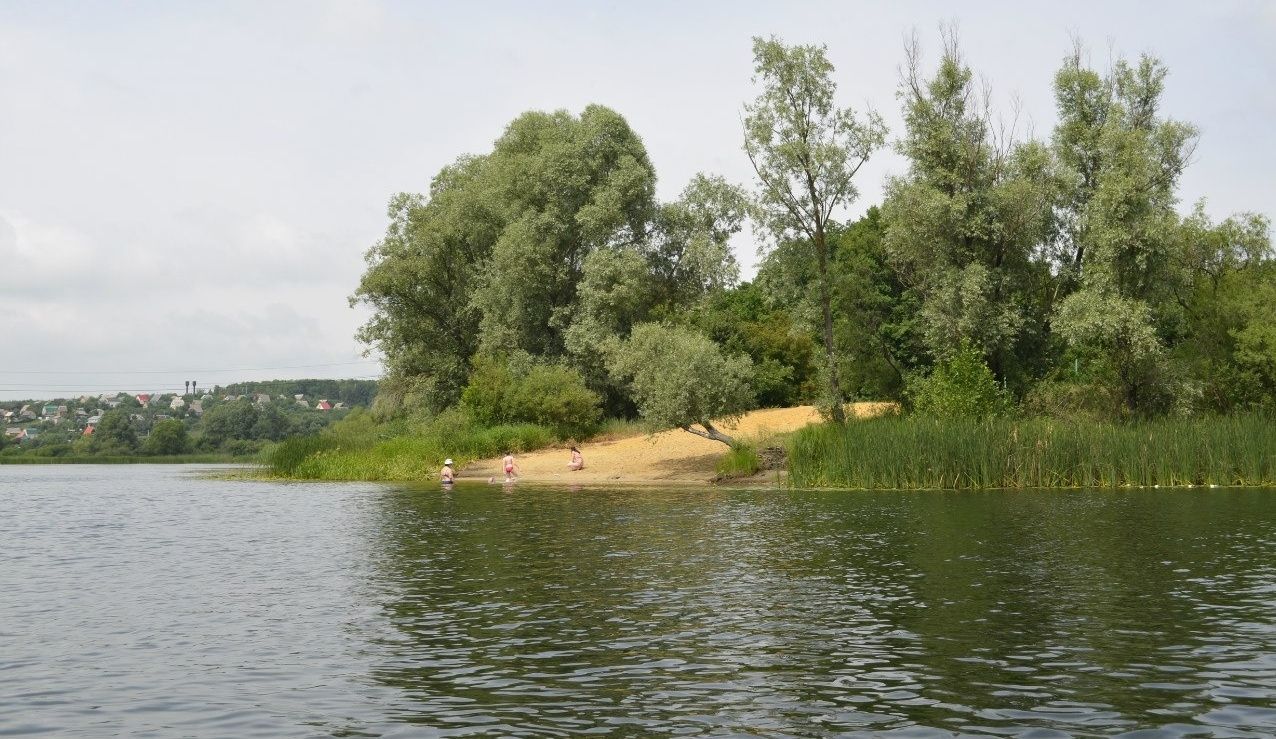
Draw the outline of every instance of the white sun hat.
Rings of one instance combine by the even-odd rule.
[[[449,466],[453,464],[453,460],[450,458],[446,459],[445,458],[444,464]]]

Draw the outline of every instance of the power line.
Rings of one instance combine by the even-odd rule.
[[[57,389],[62,388],[115,388],[125,385],[142,385],[126,380],[107,384],[89,383],[63,384],[57,383],[0,383],[0,389],[47,388]],[[281,379],[277,378],[268,380],[240,380],[232,382],[219,382],[214,385],[223,386],[237,384],[256,384],[272,382],[289,383],[287,382],[356,380],[367,379],[380,379],[381,375],[361,375],[356,376],[333,378],[303,378],[293,379],[285,378]],[[165,384],[160,387],[183,387]]]
[[[272,366],[251,366],[249,368],[210,369],[139,370],[20,370],[0,369],[0,375],[139,375],[192,374],[244,373],[269,370],[322,368],[322,366],[347,366],[361,364],[380,364],[380,360],[367,359],[358,361],[336,361],[323,364],[303,364]]]
[[[173,386],[167,385],[146,387],[125,382],[107,385],[87,384],[64,385],[48,384],[25,384],[21,385],[0,383],[0,392],[6,393],[25,392],[57,392],[69,395],[78,394],[97,394],[104,390],[116,390],[122,392],[121,387],[133,387],[140,392],[161,393],[159,394],[174,393],[182,394],[189,391],[182,386]],[[244,380],[226,383],[216,383],[218,387],[240,384],[259,384],[273,382],[285,383],[301,381],[302,380],[274,379],[272,380]],[[365,375],[359,376],[336,378],[303,378],[309,380],[330,381],[355,380],[380,380],[382,375]],[[211,391],[214,386],[205,386],[203,391]]]

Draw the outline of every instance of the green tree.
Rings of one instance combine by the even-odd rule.
[[[738,281],[739,269],[728,241],[741,230],[749,205],[747,193],[720,177],[696,174],[677,200],[660,206],[653,233],[645,248],[648,266],[656,290],[655,301],[673,311],[694,303],[708,296],[734,286]]]
[[[1046,309],[1042,301],[1051,277],[1045,263],[1035,257],[1048,239],[1052,220],[1053,188],[1049,151],[1037,142],[1014,142],[1012,135],[995,128],[988,98],[975,92],[972,70],[964,63],[956,37],[949,33],[934,76],[925,78],[917,41],[910,42],[899,95],[904,106],[905,132],[897,147],[909,160],[908,174],[888,180],[883,213],[886,249],[900,278],[920,297],[921,337],[933,358],[945,359],[968,341],[986,357],[998,378],[1012,373],[1012,355],[1023,334],[1044,332]]]
[[[219,405],[205,413],[201,423],[202,429],[201,441],[204,445],[211,448],[221,448],[231,441],[238,440],[251,440],[255,438],[254,431],[258,419],[259,413],[254,404],[245,399]]]
[[[750,386],[751,362],[742,355],[726,356],[714,342],[693,330],[660,324],[648,323],[637,326],[628,339],[611,356],[609,364],[613,374],[628,387],[644,420],[654,429],[676,427],[693,434],[731,445],[733,440],[714,426],[713,419],[733,419],[752,407],[754,400]],[[697,423],[702,429],[692,428]]]
[[[142,447],[143,453],[149,455],[172,455],[183,454],[189,451],[189,441],[186,428],[182,421],[175,419],[168,419],[157,422],[152,428]]]
[[[1175,395],[1171,380],[1176,376],[1167,351],[1185,319],[1177,295],[1183,291],[1188,277],[1183,270],[1180,218],[1175,211],[1177,184],[1193,150],[1197,131],[1190,125],[1157,116],[1168,70],[1158,60],[1144,55],[1136,65],[1120,59],[1105,78],[1084,65],[1079,48],[1066,61],[1054,80],[1059,114],[1053,145],[1063,178],[1062,224],[1053,255],[1061,277],[1060,290],[1067,295],[1058,303],[1053,320],[1054,331],[1075,349],[1107,368],[1123,392],[1128,410],[1143,413],[1164,409]]]
[[[136,453],[138,449],[138,439],[128,412],[122,409],[115,409],[104,413],[92,436],[91,448],[96,453],[106,455],[130,455]]]
[[[818,342],[805,325],[795,321],[790,311],[775,305],[766,292],[756,283],[747,283],[734,289],[716,294],[698,310],[685,313],[684,317],[696,328],[703,332],[729,354],[746,354],[752,361],[751,385],[758,404],[765,407],[787,406],[808,401],[818,394]]]
[[[885,231],[879,207],[871,207],[862,218],[836,231],[832,269],[834,287],[835,335],[840,351],[845,388],[852,397],[871,400],[900,399],[906,375],[928,363],[918,294],[906,286],[891,265],[885,242]]]
[[[655,213],[654,173],[641,140],[617,112],[593,104],[580,114],[528,112],[513,120],[488,154],[462,158],[436,176],[428,196],[399,195],[392,201],[387,236],[368,253],[368,270],[351,301],[369,305],[374,312],[359,337],[386,357],[387,375],[379,404],[393,409],[404,404],[436,411],[455,403],[467,382],[471,359],[482,345],[499,354],[517,350],[554,359],[565,353],[565,333],[575,318],[577,294],[589,256],[599,251],[636,248],[648,236]]]
[[[390,222],[385,237],[366,254],[368,268],[350,302],[367,304],[373,314],[357,335],[385,359],[387,378],[382,387],[383,396],[437,410],[455,401],[464,385],[468,360],[477,348],[479,315],[470,304],[470,292],[500,226],[481,196],[484,159],[464,157],[435,176],[428,199],[418,195],[400,194],[392,198],[388,211]]]
[[[591,104],[577,119],[563,110],[552,114],[529,111],[512,122],[487,160],[484,187],[498,217],[499,228],[470,303],[480,312],[480,344],[495,352],[522,350],[535,356],[558,357],[565,351],[563,334],[572,321],[576,295],[586,258],[598,249],[631,247],[645,238],[655,211],[654,191],[655,175],[642,142],[622,116],[607,108]]]
[[[1191,288],[1179,296],[1187,317],[1184,335],[1174,349],[1175,358],[1191,367],[1193,376],[1200,379],[1203,405],[1212,410],[1225,412],[1240,408],[1276,407],[1276,265],[1271,246],[1269,221],[1256,214],[1241,214],[1214,225],[1206,215],[1200,203],[1181,228],[1183,242],[1182,257]]]
[[[279,441],[291,435],[294,429],[294,425],[288,417],[274,404],[269,404],[262,408],[258,413],[251,430],[251,438],[262,440]]]
[[[809,245],[811,258],[817,266],[821,331],[827,394],[823,404],[836,422],[844,422],[844,394],[839,378],[833,331],[832,292],[828,271],[829,255],[828,230],[833,215],[859,195],[852,181],[858,170],[885,141],[886,128],[874,111],[860,119],[851,109],[834,107],[833,65],[828,61],[825,46],[786,46],[777,39],[753,39],[755,81],[763,86],[760,95],[745,108],[744,147],[752,163],[760,188],[756,200],[756,213],[760,223],[779,242],[801,240]]]
[[[740,230],[748,207],[744,192],[720,178],[697,174],[674,202],[661,205],[648,237],[639,244],[599,249],[586,256],[577,290],[574,321],[565,333],[566,348],[572,365],[582,373],[590,387],[605,396],[608,409],[620,416],[633,409],[625,405],[624,392],[611,381],[604,360],[613,344],[625,337],[636,323],[662,319],[679,321],[692,309],[737,284],[738,268],[728,242]]]

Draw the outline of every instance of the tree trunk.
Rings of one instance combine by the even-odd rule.
[[[832,325],[831,306],[831,299],[828,272],[828,250],[823,227],[818,227],[814,239],[818,254],[820,294],[823,324],[823,335],[829,396],[832,405],[831,412],[831,419],[838,424],[845,424],[844,401],[836,365]]]
[[[689,425],[685,425],[681,427],[684,431],[700,437],[721,442],[729,446],[734,446],[734,439],[718,430],[709,421],[702,421],[700,425],[704,427],[704,432],[693,428]]]

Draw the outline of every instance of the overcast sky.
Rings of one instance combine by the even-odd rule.
[[[360,0],[321,2],[0,2],[0,398],[45,397],[111,390],[168,390],[194,378],[203,386],[255,378],[376,376],[380,365],[363,359],[353,333],[367,315],[346,303],[363,270],[362,254],[383,232],[385,203],[395,191],[424,191],[435,171],[464,152],[486,152],[509,120],[526,109],[579,109],[594,101],[619,110],[643,138],[660,177],[659,196],[671,199],[696,171],[715,172],[744,184],[751,175],[740,146],[740,105],[752,97],[750,38],[774,33],[789,43],[827,43],[842,104],[877,107],[897,135],[902,128],[895,93],[903,39],[915,27],[933,60],[940,22],[957,22],[969,62],[989,84],[1003,110],[1017,97],[1025,124],[1047,137],[1054,121],[1050,80],[1076,35],[1102,68],[1114,54],[1156,53],[1170,66],[1164,113],[1199,125],[1202,139],[1183,183],[1183,209],[1206,195],[1212,216],[1247,210],[1276,215],[1276,92],[1276,2],[867,3],[679,2],[439,3]],[[847,216],[879,201],[883,179],[905,165],[888,151],[859,174],[862,197]],[[749,236],[737,248],[746,276],[752,273],[756,246]]]

